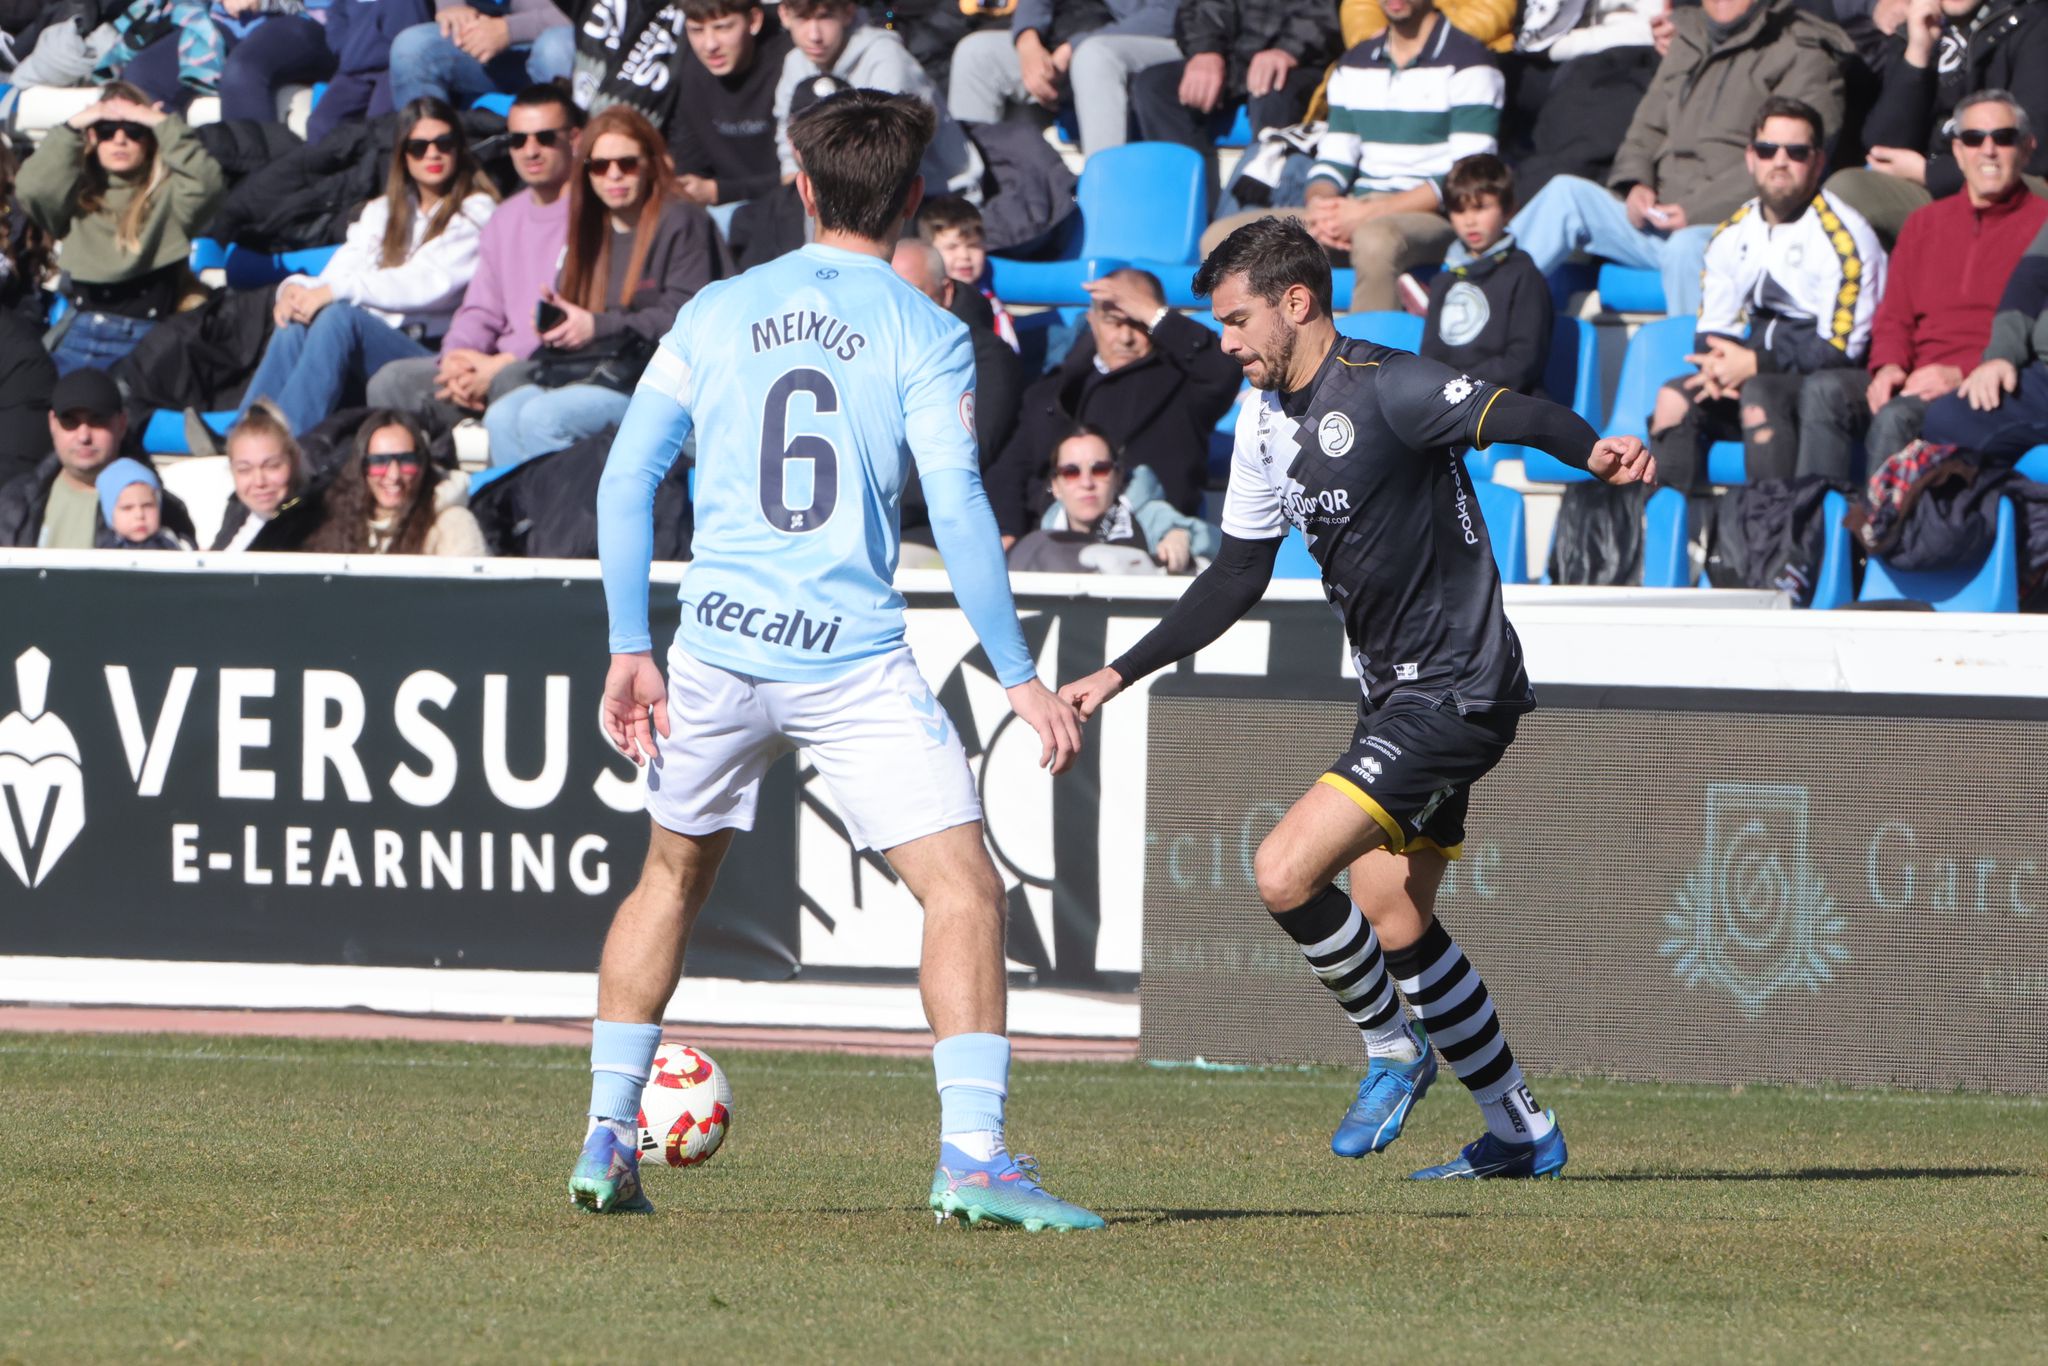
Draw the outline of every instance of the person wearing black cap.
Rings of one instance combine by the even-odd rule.
[[[60,549],[92,549],[103,525],[95,478],[119,453],[128,427],[120,390],[105,370],[87,367],[63,375],[52,390],[48,423],[54,451],[33,470],[0,489],[0,545]],[[163,500],[162,524],[190,540],[192,523],[182,504],[166,493]]]

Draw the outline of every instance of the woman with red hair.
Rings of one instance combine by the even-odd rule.
[[[619,421],[641,372],[681,305],[722,273],[722,245],[707,213],[681,196],[665,141],[643,114],[619,104],[594,115],[584,130],[569,190],[567,240],[557,285],[541,301],[537,322],[543,345],[533,358],[533,380],[494,401],[484,414],[492,466],[506,467],[563,449]]]

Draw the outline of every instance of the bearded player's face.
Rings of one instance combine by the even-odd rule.
[[[1285,294],[1280,302],[1268,302],[1249,289],[1244,275],[1231,274],[1219,281],[1212,295],[1212,314],[1221,325],[1221,349],[1243,367],[1246,380],[1256,389],[1269,391],[1281,388],[1287,379],[1295,349],[1296,330],[1284,311]]]

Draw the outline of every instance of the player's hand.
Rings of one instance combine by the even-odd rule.
[[[2019,375],[2013,362],[1998,358],[1983,362],[1961,382],[1960,391],[1975,411],[1993,411],[2000,406],[2005,395],[2015,391]]]
[[[1012,710],[1036,731],[1042,743],[1041,765],[1056,775],[1066,772],[1081,748],[1080,721],[1071,706],[1035,678],[1007,690]]]
[[[1603,438],[1596,442],[1588,458],[1587,468],[1596,478],[1613,485],[1625,485],[1637,482],[1655,483],[1656,462],[1640,439],[1629,436]]]
[[[1082,721],[1088,720],[1125,687],[1124,679],[1112,668],[1106,667],[1091,675],[1064,685],[1059,692],[1060,698],[1075,709]]]
[[[667,738],[670,733],[665,680],[649,653],[613,654],[605,684],[600,719],[607,736],[620,753],[640,765],[656,756],[654,734]]]

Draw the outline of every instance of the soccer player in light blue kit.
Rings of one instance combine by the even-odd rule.
[[[942,1145],[929,1200],[937,1216],[1041,1228],[1099,1228],[1100,1218],[1043,1190],[1030,1159],[1011,1157],[1002,1138],[1010,1053],[1005,1031],[1004,890],[983,842],[979,802],[960,739],[909,655],[895,575],[901,493],[914,455],[955,593],[1019,716],[1040,735],[1043,764],[1061,773],[1080,746],[1077,716],[1039,681],[1016,618],[995,520],[981,487],[973,421],[974,360],[966,327],[894,275],[890,253],[923,193],[917,167],[935,128],[932,109],[914,98],[855,89],[822,101],[791,124],[801,198],[818,227],[815,243],[700,292],[684,307],[641,380],[612,448],[599,493],[599,534],[613,654],[603,702],[603,724],[622,753],[646,763],[651,842],[640,882],[617,911],[601,960],[589,1130],[569,1184],[575,1208],[592,1213],[649,1211],[637,1172],[637,1112],[690,931],[736,830],[751,829],[761,777],[775,757],[801,747],[831,787],[855,838],[885,855],[925,910],[921,995],[934,1034]],[[651,656],[648,604],[654,494],[694,425],[697,435],[695,559],[681,585],[682,616],[665,683]]]

